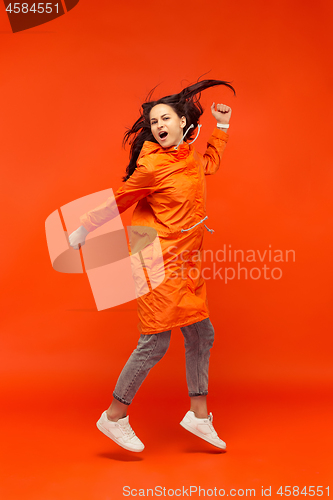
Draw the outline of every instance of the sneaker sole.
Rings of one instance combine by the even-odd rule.
[[[105,435],[113,441],[119,446],[129,451],[138,452],[142,452],[144,448],[144,447],[141,449],[134,449],[124,444],[119,443],[114,436],[107,431],[100,423],[99,420],[96,424],[97,428]]]
[[[220,449],[225,450],[226,450],[226,445],[219,445],[213,442],[204,436],[204,435],[193,429],[184,422],[182,421],[181,420],[180,424],[183,428],[200,438],[206,441],[212,445]]]

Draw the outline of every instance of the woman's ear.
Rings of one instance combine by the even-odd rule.
[[[180,122],[181,128],[184,128],[186,125],[186,117],[184,116],[183,115]]]

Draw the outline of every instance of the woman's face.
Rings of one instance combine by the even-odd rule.
[[[177,114],[170,105],[162,104],[158,104],[151,109],[150,114],[150,123],[152,134],[159,144],[164,148],[175,146],[181,141],[184,132],[183,129],[186,124],[186,117],[179,118]]]

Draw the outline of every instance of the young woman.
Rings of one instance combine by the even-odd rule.
[[[206,189],[205,176],[217,172],[229,136],[227,132],[231,115],[231,108],[224,104],[211,104],[211,112],[217,123],[204,155],[198,154],[192,145],[200,130],[199,119],[203,112],[200,102],[200,92],[212,86],[223,85],[228,87],[236,94],[234,88],[227,82],[219,80],[203,80],[184,89],[178,93],[151,102],[152,90],[142,106],[141,116],[125,134],[123,143],[129,142],[131,146],[129,163],[123,185],[114,196],[95,209],[80,217],[81,226],[69,236],[70,246],[76,249],[83,245],[87,234],[136,203],[132,218],[132,226],[154,228],[157,232],[163,256],[164,278],[158,286],[152,287],[147,277],[149,292],[137,297],[140,337],[136,349],[132,352],[119,377],[113,393],[113,401],[97,422],[98,429],[125,449],[140,452],[145,448],[130,426],[127,409],[151,368],[163,357],[168,348],[172,328],[179,326],[185,339],[186,376],[191,406],[180,424],[187,430],[221,449],[226,449],[226,445],[218,436],[212,424],[213,416],[207,412],[208,372],[210,352],[214,338],[214,328],[210,322],[205,283],[201,271],[201,256],[203,249],[204,228],[213,233],[204,223],[206,219]]]

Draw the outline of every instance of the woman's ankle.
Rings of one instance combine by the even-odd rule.
[[[122,418],[126,417],[126,413],[125,415],[121,414],[116,415],[108,410],[107,411],[106,413],[108,420],[115,422]]]
[[[191,410],[194,414],[196,418],[203,419],[208,418],[208,413],[203,412],[199,412],[194,410],[191,408]]]

